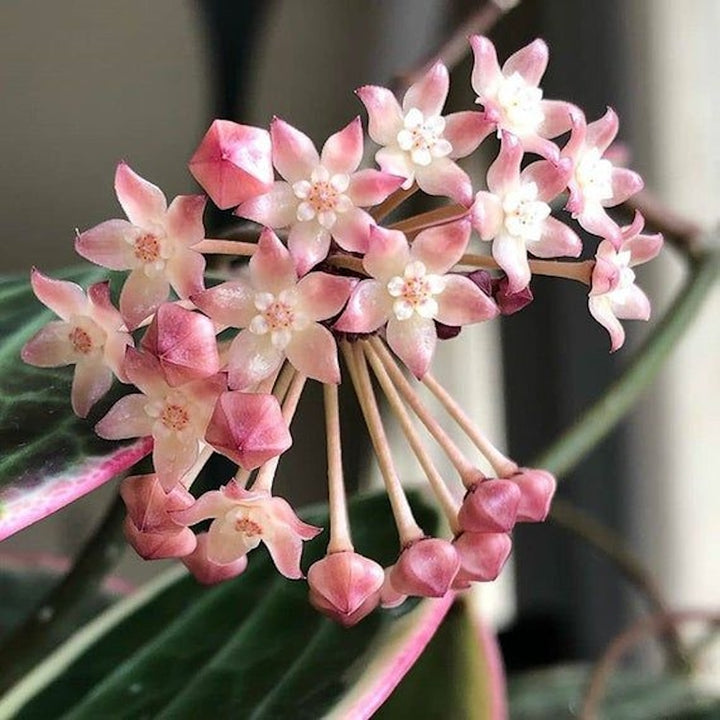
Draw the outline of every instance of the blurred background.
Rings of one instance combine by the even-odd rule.
[[[363,83],[383,84],[429,55],[450,27],[478,4],[464,0],[243,0],[103,0],[4,0],[0,5],[0,155],[2,162],[0,209],[5,237],[0,273],[26,272],[34,263],[46,272],[75,262],[73,233],[120,214],[111,185],[115,166],[121,158],[171,196],[196,191],[185,164],[214,116],[265,126],[276,113],[321,142],[363,109],[351,91]],[[720,11],[718,0],[526,0],[506,16],[491,33],[502,58],[539,35],[549,42],[552,60],[543,84],[546,96],[573,100],[594,120],[611,104],[621,114],[621,138],[631,149],[633,166],[645,176],[646,184],[674,209],[710,227],[720,219],[720,142],[717,131],[720,77],[714,70]],[[720,602],[720,422],[720,293],[717,289],[636,412],[563,483],[560,493],[622,534],[647,562],[673,606],[706,607]],[[630,346],[610,357],[606,334],[589,316],[582,286],[534,281],[535,303],[528,309],[443,348],[440,373],[453,389],[473,398],[472,414],[523,463],[529,461],[614,378],[647,328],[632,326]],[[487,595],[488,611],[502,630],[507,661],[512,669],[569,658],[594,658],[631,619],[637,600],[607,561],[559,528],[548,524],[518,529],[513,563]],[[115,491],[112,486],[9,541],[4,548],[74,553]],[[284,467],[286,493],[305,499],[321,497],[324,457],[312,440],[314,424],[300,423],[297,447]],[[680,264],[669,249],[641,278],[659,316],[683,278]],[[452,110],[471,106],[469,58],[455,69]],[[159,566],[127,558],[121,572],[139,581],[158,572]],[[346,456],[359,477],[366,471],[366,447],[361,443]]]

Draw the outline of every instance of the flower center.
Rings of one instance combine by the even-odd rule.
[[[613,264],[618,268],[619,272],[617,282],[615,286],[610,292],[613,300],[622,304],[625,300],[631,287],[635,284],[636,276],[634,271],[629,266],[631,259],[631,255],[630,251],[619,251],[612,259]]]
[[[134,241],[134,254],[137,259],[144,263],[152,263],[157,262],[160,258],[160,244],[158,238],[153,235],[145,234]]]
[[[312,173],[309,181],[305,180],[294,183],[292,187],[295,196],[301,201],[298,206],[296,216],[298,221],[307,221],[315,219],[324,227],[328,229],[334,225],[337,219],[337,213],[345,212],[352,207],[353,203],[345,193],[349,186],[350,180],[348,174],[337,174],[333,175],[323,166],[318,166]]]
[[[68,337],[74,351],[79,354],[86,355],[92,351],[93,347],[93,341],[89,333],[77,326],[71,330]]]
[[[259,524],[248,517],[243,517],[241,516],[236,518],[234,524],[235,530],[249,537],[262,536],[262,529]]]
[[[497,92],[497,99],[503,111],[512,131],[520,135],[531,134],[536,131],[545,118],[541,106],[543,93],[541,89],[528,84],[520,74],[516,72],[502,80]]]
[[[425,117],[419,109],[412,107],[404,117],[403,122],[403,128],[397,133],[397,142],[399,147],[410,154],[411,159],[416,165],[425,166],[430,165],[434,158],[444,157],[452,153],[452,145],[443,136],[445,125],[445,119],[438,115]]]
[[[396,299],[393,304],[393,310],[398,320],[407,320],[415,314],[425,318],[434,318],[438,311],[438,304],[434,296],[438,295],[445,289],[445,279],[441,276],[427,273],[426,265],[419,261],[413,261],[406,266],[402,276],[393,276],[387,284],[388,293]]]
[[[185,406],[175,403],[167,402],[161,412],[159,418],[163,425],[170,430],[175,431],[182,431],[190,424],[190,416]]]
[[[545,220],[549,217],[551,210],[548,204],[537,200],[538,190],[537,185],[531,182],[523,184],[516,190],[510,192],[503,198],[504,226],[508,234],[521,240],[526,243],[536,242],[540,240]]]
[[[613,195],[612,184],[612,174],[613,164],[608,160],[602,158],[597,148],[591,148],[584,153],[577,166],[575,173],[577,181],[581,188],[584,198],[591,201],[599,202],[610,199]]]
[[[283,290],[276,296],[271,293],[265,292],[256,293],[254,300],[255,308],[261,312],[253,317],[249,325],[249,330],[255,334],[262,335],[270,333],[271,342],[277,349],[284,349],[290,341],[294,331],[302,329],[307,326],[307,319],[302,312],[297,311],[297,294],[291,290]]]

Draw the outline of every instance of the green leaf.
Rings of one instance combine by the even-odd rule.
[[[369,717],[400,679],[436,629],[453,598],[406,603],[396,611],[376,611],[349,631],[315,612],[308,603],[306,583],[282,579],[263,550],[254,551],[248,571],[235,580],[209,589],[197,585],[192,579],[174,571],[138,596],[119,604],[82,630],[0,701],[0,717],[27,718],[47,717],[135,719],[139,717],[168,718],[228,717],[269,718]],[[371,496],[353,501],[350,509],[356,549],[386,565],[394,561],[397,551],[397,538],[386,497]],[[418,521],[429,534],[437,530],[438,516],[415,496],[413,502]],[[322,557],[327,537],[321,536],[307,547],[306,564]],[[327,525],[325,510],[303,514],[314,524]]]
[[[93,431],[94,422],[105,413],[120,390],[100,403],[89,419],[76,418],[71,409],[70,396],[73,368],[36,368],[23,363],[19,354],[26,341],[55,316],[34,297],[28,277],[16,278],[0,278],[0,335],[3,339],[0,349],[0,509],[0,540],[39,520],[89,492],[131,466],[151,450],[148,440],[123,445],[98,438]],[[55,277],[76,282],[85,287],[109,276],[107,272],[97,268],[56,272]]]
[[[604,701],[599,709],[603,720],[682,720],[692,717],[700,720],[720,717],[720,700],[703,696],[693,687],[689,678],[677,675],[664,675],[652,677],[635,672],[615,673],[608,686]],[[570,720],[578,717],[589,678],[590,668],[584,665],[570,665],[526,673],[510,680],[509,689],[511,716],[514,720]]]

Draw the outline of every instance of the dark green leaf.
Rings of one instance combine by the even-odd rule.
[[[397,672],[396,655],[407,655],[409,646],[420,652],[418,626],[429,638],[449,605],[449,600],[409,602],[396,611],[377,611],[349,631],[316,613],[308,604],[306,583],[289,581],[279,576],[265,552],[254,551],[248,571],[235,580],[207,590],[186,576],[165,580],[147,597],[133,600],[110,610],[72,639],[0,703],[0,717],[33,718],[185,718],[317,718],[336,710],[336,717],[348,717],[338,706],[370,707],[382,698],[376,684]],[[397,554],[397,537],[387,501],[385,496],[356,499],[350,507],[356,549],[388,565]],[[419,522],[429,534],[436,530],[438,520],[434,512],[415,497],[413,502]],[[305,565],[322,556],[327,539],[325,533],[308,545]],[[303,515],[312,523],[327,525],[324,510]]]
[[[0,540],[66,505],[131,466],[150,449],[146,441],[123,446],[100,439],[93,431],[94,422],[107,410],[113,398],[102,400],[87,421],[73,415],[70,403],[70,388],[74,368],[37,368],[24,364],[19,354],[26,341],[55,316],[34,297],[28,277],[16,278],[0,278],[0,335],[3,339],[0,349],[0,501]],[[107,272],[96,268],[53,273],[56,278],[75,281],[85,287],[107,277]]]

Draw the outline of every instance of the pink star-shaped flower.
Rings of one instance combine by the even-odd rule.
[[[76,239],[75,248],[80,255],[97,264],[115,270],[131,270],[120,295],[120,310],[129,328],[134,329],[166,300],[171,286],[182,299],[204,288],[205,257],[190,248],[205,238],[202,217],[206,199],[198,195],[177,196],[169,206],[161,190],[132,171],[126,163],[120,162],[115,177],[115,188],[118,199],[129,221],[116,219],[106,221],[80,234]]]
[[[483,113],[470,111],[454,113],[446,116],[441,115],[449,89],[448,69],[438,61],[422,78],[408,89],[400,105],[390,90],[375,86],[362,86],[356,92],[368,111],[370,138],[383,147],[376,153],[376,159],[383,171],[406,178],[402,187],[409,188],[415,181],[424,192],[432,195],[449,196],[467,207],[472,201],[472,187],[469,177],[454,161],[471,153],[489,133],[492,127]]]
[[[622,243],[617,250],[610,240],[604,240],[599,244],[588,303],[590,312],[597,321],[607,329],[611,339],[611,351],[615,351],[623,345],[625,338],[625,332],[619,319],[636,319],[647,320],[650,316],[650,303],[646,295],[635,283],[635,274],[632,268],[637,265],[653,259],[660,251],[663,241],[662,234],[651,235],[641,234],[644,224],[644,218],[637,212],[632,224],[621,229]]]
[[[565,189],[572,172],[572,164],[569,160],[533,162],[520,172],[523,150],[520,140],[510,133],[503,132],[500,153],[489,169],[487,177],[489,192],[478,192],[471,213],[472,222],[483,240],[492,241],[492,255],[507,275],[510,295],[522,290],[530,283],[531,273],[527,257],[528,252],[542,258],[565,256],[577,257],[581,253],[582,245],[577,235],[565,224],[551,217],[550,202]]]
[[[460,326],[486,320],[498,314],[496,304],[466,276],[447,273],[461,258],[468,244],[471,228],[468,220],[461,220],[442,226],[428,229],[417,235],[411,247],[403,233],[378,227],[373,229],[369,250],[363,260],[363,266],[372,278],[361,281],[354,290],[345,310],[335,325],[335,329],[350,333],[372,333],[387,323],[386,335],[388,344],[418,378],[425,374],[431,362],[437,338],[435,320],[447,325]]]
[[[114,375],[124,382],[126,378],[123,366],[125,348],[133,344],[132,336],[120,328],[124,326],[123,318],[111,303],[108,282],[97,283],[89,287],[87,297],[80,286],[71,282],[52,279],[33,268],[31,275],[31,284],[38,299],[59,316],[62,320],[50,322],[25,344],[21,359],[30,364],[41,367],[53,367],[75,364],[71,396],[73,410],[79,417],[86,417],[90,409],[111,387]]]
[[[477,102],[482,104],[488,117],[497,128],[498,132],[506,131],[518,137],[525,151],[537,153],[551,160],[558,160],[560,150],[550,139],[558,136],[571,128],[570,113],[575,107],[565,101],[543,100],[543,90],[538,86],[548,64],[548,48],[544,41],[537,39],[510,56],[500,69],[494,44],[483,36],[473,36],[470,40],[474,55],[474,66],[471,78],[472,87],[478,95]]]
[[[265,229],[260,237],[257,250],[251,258],[246,278],[221,284],[194,296],[192,301],[216,322],[229,327],[244,328],[232,342],[228,355],[229,386],[234,389],[247,390],[274,373],[286,357],[298,371],[321,382],[336,383],[340,380],[336,343],[330,331],[318,322],[335,316],[344,306],[353,285],[353,279],[313,271],[299,280],[290,253],[271,230]]]
[[[562,154],[573,161],[574,171],[568,184],[570,193],[566,208],[585,230],[611,241],[617,249],[623,241],[623,235],[619,227],[608,215],[605,208],[616,206],[642,189],[644,182],[638,174],[628,169],[615,167],[606,154],[617,134],[619,125],[616,113],[610,107],[603,117],[587,125],[583,112],[575,108],[572,114],[572,131],[570,139],[564,148]]]
[[[103,438],[112,440],[150,436],[154,437],[153,462],[159,481],[166,490],[171,490],[197,459],[202,441],[217,398],[225,388],[225,380],[222,373],[172,388],[165,379],[159,361],[154,356],[127,348],[124,366],[128,379],[142,391],[128,395],[120,399],[96,426],[96,432]]]
[[[175,520],[189,526],[204,520],[213,519],[207,535],[206,556],[208,560],[221,565],[235,562],[263,542],[266,546],[279,572],[288,578],[297,579],[302,577],[300,566],[303,541],[312,539],[321,532],[320,528],[301,522],[285,499],[271,496],[268,492],[257,492],[244,489],[233,481],[219,489],[202,494],[191,508],[173,514]]]
[[[272,228],[290,227],[288,245],[300,276],[327,256],[331,237],[343,250],[365,252],[370,228],[375,222],[363,208],[379,204],[402,183],[402,179],[373,169],[357,170],[363,156],[363,134],[360,119],[356,118],[343,129],[329,138],[319,155],[310,138],[284,121],[274,118],[271,128],[273,163],[284,181],[276,182],[270,191],[241,204],[235,213]]]

